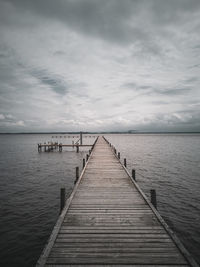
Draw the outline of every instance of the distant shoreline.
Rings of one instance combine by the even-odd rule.
[[[83,132],[83,134],[128,134],[132,135],[139,134],[200,134],[200,132],[152,132],[145,132],[141,131],[130,132],[126,131],[122,132],[116,132],[112,131],[114,132]],[[12,132],[14,133],[7,132],[3,133],[3,131],[0,135],[5,135],[5,134],[9,135],[24,134],[30,135],[33,134],[55,134],[59,135],[68,134],[80,134],[80,132]]]

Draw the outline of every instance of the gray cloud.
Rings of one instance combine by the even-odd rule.
[[[64,1],[44,0],[0,0],[0,131],[21,131],[22,127],[25,131],[52,130],[119,130],[127,129],[155,130],[200,130],[199,110],[199,48],[200,2],[196,0],[158,0],[68,0]]]
[[[68,89],[69,85],[65,82],[63,81],[65,80],[61,78],[63,77],[57,77],[56,75],[49,73],[46,72],[48,71],[40,70],[33,70],[31,73],[33,77],[37,78],[39,81],[39,82],[52,88],[52,90],[56,92],[57,94],[64,95],[68,92]]]
[[[184,95],[190,91],[191,91],[191,88],[178,88],[180,89],[174,88],[176,89],[171,89],[159,90],[155,90],[156,93],[164,95],[173,95],[171,96],[178,95]]]

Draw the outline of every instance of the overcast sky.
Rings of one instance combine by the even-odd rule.
[[[0,132],[53,131],[66,131],[131,130],[154,131],[200,131],[200,1],[186,0],[68,0],[0,0]]]

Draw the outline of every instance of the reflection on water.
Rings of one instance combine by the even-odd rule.
[[[59,190],[64,185],[69,195],[74,183],[76,166],[82,167],[82,159],[90,148],[82,149],[79,154],[72,149],[64,149],[62,153],[57,152],[43,153],[37,153],[37,143],[51,140],[70,144],[78,138],[59,137],[52,139],[52,135],[0,135],[0,142],[1,151],[0,158],[0,195],[1,211],[0,229],[1,233],[0,246],[0,266],[34,266],[55,223],[59,213]],[[132,168],[136,169],[136,176],[138,183],[144,192],[148,195],[151,188],[157,189],[158,207],[159,211],[194,256],[200,263],[200,197],[198,191],[200,187],[200,135],[107,135],[106,138],[114,144],[117,150],[121,152],[121,159],[127,157],[127,167],[131,172]],[[95,138],[84,138],[84,143],[90,144],[94,142]]]

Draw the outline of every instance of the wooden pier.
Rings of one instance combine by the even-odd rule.
[[[188,252],[167,225],[157,211],[147,199],[127,170],[116,155],[118,154],[103,137],[99,137],[81,174],[56,224],[45,248],[37,263],[37,266],[56,267],[61,267],[74,265],[77,266],[140,266],[161,266],[165,267],[170,266],[198,266]]]
[[[54,142],[56,143],[50,142],[47,144],[38,144],[38,152],[42,152],[42,148],[44,152],[50,152],[55,150],[59,150],[57,151],[62,152],[63,148],[66,147],[76,148],[76,152],[79,152],[79,148],[82,147],[93,147],[93,145],[79,144],[65,144]]]

